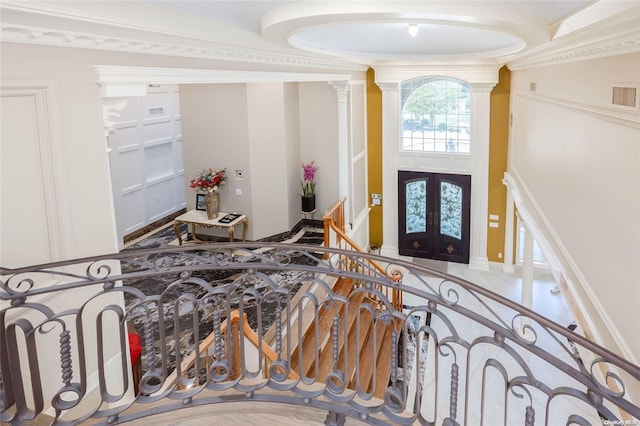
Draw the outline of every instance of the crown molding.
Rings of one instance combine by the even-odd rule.
[[[62,47],[103,50],[121,52],[150,54],[168,56],[251,63],[256,64],[348,71],[365,71],[369,68],[363,65],[313,58],[236,46],[228,46],[212,43],[202,46],[141,40],[132,38],[116,37],[70,31],[54,30],[47,28],[19,25],[11,25],[3,24],[0,28],[0,41]]]
[[[506,61],[508,68],[513,71],[531,68],[586,60],[632,53],[640,52],[640,7],[629,11],[621,16],[617,16],[596,27],[588,28],[554,40],[512,60]]]
[[[540,55],[521,59],[507,63],[509,69],[513,71],[537,67],[566,63],[626,54],[640,52],[640,32],[627,37],[619,38],[615,40],[610,40],[579,47],[569,49],[559,52],[555,52],[551,54]]]

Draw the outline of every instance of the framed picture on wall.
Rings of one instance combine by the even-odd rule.
[[[196,210],[206,211],[205,198],[205,194],[196,194]]]

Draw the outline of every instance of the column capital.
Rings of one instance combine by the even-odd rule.
[[[484,82],[482,83],[469,83],[470,89],[471,87],[471,92],[482,93],[484,92],[489,93],[494,88],[497,83],[498,82]]]
[[[350,91],[350,85],[349,81],[345,80],[343,81],[330,81],[328,82],[334,89],[340,101],[344,100],[345,102],[347,98],[346,98]]]
[[[127,100],[113,100],[104,98],[102,107],[103,111],[103,117],[105,137],[113,132],[115,123],[111,121],[111,117],[120,117],[120,111],[125,108],[127,104]]]
[[[400,88],[400,83],[396,82],[376,82],[376,85],[379,87],[381,91],[386,92],[399,92]]]

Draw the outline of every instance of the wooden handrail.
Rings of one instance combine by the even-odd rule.
[[[261,351],[266,360],[273,362],[278,361],[278,354],[263,340],[261,343],[259,337],[251,327],[248,322],[247,315],[243,314],[242,327],[244,337],[257,348]],[[200,356],[208,350],[215,340],[214,332],[212,332],[199,344],[198,350],[191,353],[181,362],[179,369],[175,369],[168,377],[166,382],[171,386],[177,381],[177,371],[187,371],[195,362],[196,356]],[[225,319],[221,324],[220,331],[221,334],[227,331],[227,329],[236,330],[240,322],[240,314],[238,310],[235,310],[230,313],[229,318]],[[239,328],[238,332],[234,333],[233,340],[234,338],[233,347],[236,348],[239,346]],[[231,371],[239,371],[240,366],[235,364],[240,362],[239,357],[234,357],[234,364]],[[292,369],[287,377],[290,379],[298,379],[299,377]]]
[[[344,219],[344,205],[347,197],[343,197],[331,207],[323,217],[324,233],[324,246],[328,248],[331,247],[331,231],[335,232],[336,236],[336,246],[357,252],[364,253],[364,250],[346,234]],[[367,259],[366,261],[369,266],[379,273],[388,277],[395,282],[402,282],[402,272],[395,270],[388,273],[383,267],[373,260]],[[402,311],[402,293],[396,290],[392,290],[391,294],[387,294],[391,302],[394,309]]]

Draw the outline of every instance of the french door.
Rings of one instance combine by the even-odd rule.
[[[407,171],[398,171],[398,185],[399,251],[401,255],[462,263],[469,263],[470,206],[471,190],[471,177],[466,175],[441,174]]]

